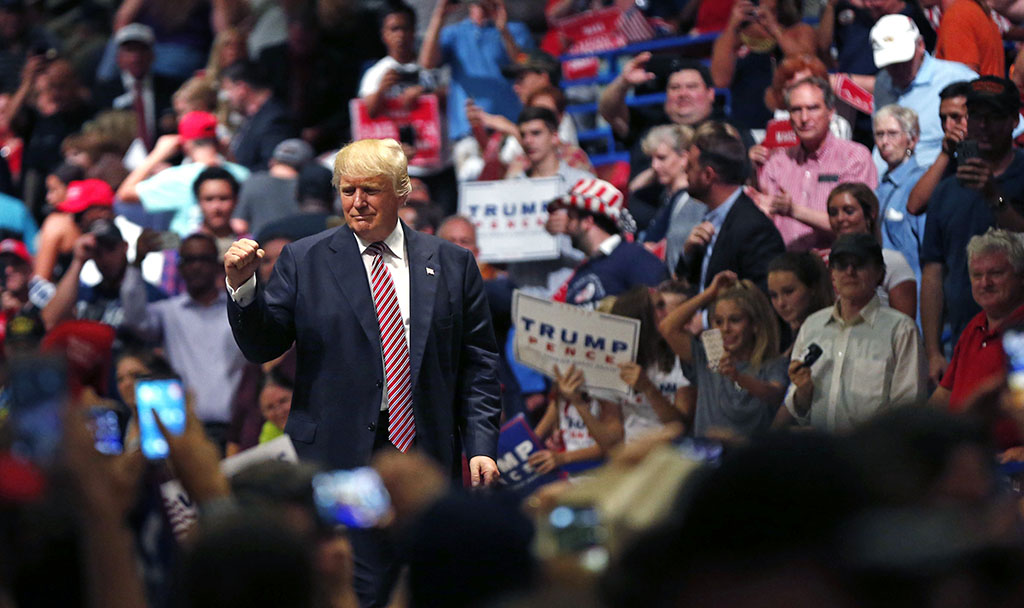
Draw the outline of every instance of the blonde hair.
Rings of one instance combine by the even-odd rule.
[[[651,156],[658,145],[663,143],[667,145],[678,154],[685,154],[690,146],[694,136],[694,130],[688,125],[660,125],[651,129],[643,139],[641,145],[644,155]]]
[[[218,92],[216,87],[211,81],[204,77],[194,76],[188,80],[173,94],[172,99],[189,105],[189,111],[201,111],[212,112],[217,109],[218,101]]]
[[[363,139],[348,144],[336,154],[332,183],[337,189],[343,176],[366,177],[384,176],[390,179],[396,195],[403,198],[411,193],[412,187],[408,172],[408,160],[400,144],[393,139]]]
[[[760,289],[751,281],[745,279],[725,290],[715,299],[710,310],[710,316],[714,315],[715,307],[720,302],[726,300],[733,301],[748,318],[754,337],[754,342],[749,363],[756,368],[778,356],[780,339],[778,322],[770,302]]]

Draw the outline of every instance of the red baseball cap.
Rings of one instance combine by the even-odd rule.
[[[12,254],[19,258],[28,264],[32,264],[32,258],[25,244],[19,240],[11,238],[0,240],[0,255],[5,254]]]
[[[88,179],[70,182],[68,186],[65,200],[57,206],[57,210],[69,213],[78,213],[92,206],[113,206],[114,193],[110,185],[101,179]]]
[[[197,139],[211,139],[216,137],[217,119],[212,113],[200,111],[193,111],[185,114],[180,120],[178,124],[178,133],[182,141],[189,141]]]

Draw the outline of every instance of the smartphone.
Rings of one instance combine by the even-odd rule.
[[[814,343],[810,343],[806,348],[804,352],[801,356],[802,364],[801,362],[801,367],[809,367],[813,365],[813,363],[817,361],[823,353],[822,347]]]
[[[389,514],[391,508],[390,497],[378,473],[369,466],[355,469],[334,471],[316,474],[312,481],[315,504],[322,521],[329,525],[340,525],[350,528],[372,528],[382,523]]]
[[[1005,331],[1002,338],[1003,349],[1006,357],[1007,373],[1007,383],[1013,404],[1017,412],[1024,408],[1024,329],[1011,329]]]
[[[604,543],[607,537],[606,531],[601,523],[599,515],[596,509],[592,507],[581,507],[559,506],[552,510],[548,517],[548,523],[552,532],[558,552],[562,554],[568,554],[577,553]]]
[[[724,452],[724,447],[722,443],[715,440],[703,438],[683,436],[673,441],[673,443],[684,458],[697,462],[710,465],[718,465]]]
[[[89,426],[93,432],[95,449],[101,453],[111,455],[121,454],[124,448],[119,416],[116,411],[107,407],[96,406],[89,409],[86,413]]]
[[[44,467],[53,463],[62,439],[61,414],[67,400],[67,380],[66,363],[62,358],[40,355],[31,355],[12,359],[9,363],[10,417],[13,438],[11,452],[20,459]]]
[[[417,144],[417,137],[416,132],[412,125],[403,125],[399,127],[399,142],[403,144],[407,144],[415,147]]]
[[[956,152],[958,163],[972,158],[976,158],[980,155],[977,141],[972,139],[965,139],[959,142],[958,141]]]
[[[145,458],[156,460],[166,458],[168,454],[168,444],[155,422],[154,413],[159,416],[162,423],[169,432],[177,436],[184,432],[186,417],[186,410],[184,390],[180,377],[145,377],[137,380],[135,384],[141,446]]]

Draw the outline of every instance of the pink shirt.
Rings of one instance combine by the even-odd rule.
[[[839,183],[854,182],[863,182],[873,190],[877,188],[877,174],[869,149],[858,143],[840,139],[829,133],[816,152],[808,155],[800,145],[773,153],[761,171],[759,182],[762,191],[773,196],[784,190],[791,196],[794,204],[825,212],[827,208],[828,195]],[[833,239],[831,232],[818,231],[805,224],[786,216],[775,216],[773,220],[781,234],[788,250],[797,251],[829,247]]]

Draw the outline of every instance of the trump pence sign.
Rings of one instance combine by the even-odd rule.
[[[546,231],[545,226],[548,217],[546,205],[568,189],[560,177],[539,178],[492,181],[464,182],[460,187],[459,207],[461,213],[473,222],[477,231],[477,240],[480,251],[479,260],[486,262],[512,262],[555,259],[558,255],[558,246],[554,237]]]
[[[515,325],[514,355],[517,361],[549,377],[554,377],[553,367],[557,365],[563,373],[572,365],[583,370],[585,387],[595,396],[612,399],[628,396],[631,390],[620,378],[619,364],[635,361],[636,349],[640,328],[639,320],[584,309],[580,307],[544,300],[516,291],[513,297],[513,317]]]

